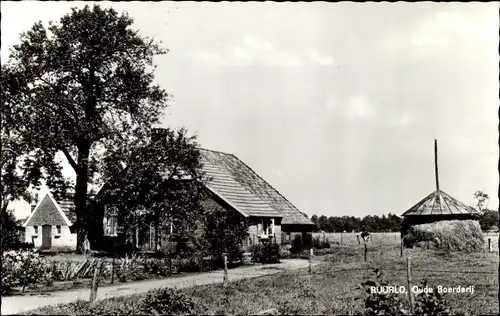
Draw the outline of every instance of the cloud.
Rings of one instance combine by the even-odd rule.
[[[400,115],[394,115],[390,120],[389,124],[394,127],[406,127],[412,124],[414,120],[414,118],[408,113],[404,113]]]
[[[350,120],[368,120],[374,118],[376,115],[376,110],[372,103],[364,96],[356,96],[349,99],[347,103],[347,107],[345,113],[346,118]]]
[[[491,43],[498,46],[498,11],[494,10],[479,12],[471,12],[466,15],[462,12],[455,10],[451,10],[434,12],[421,20],[417,23],[407,32],[395,34],[387,39],[386,43],[389,49],[416,49],[421,52],[432,52],[436,49],[443,49],[452,46],[462,46],[463,43],[469,50],[477,47],[481,47],[486,43]]]
[[[337,109],[338,97],[337,93],[333,92],[329,92],[324,106],[326,111],[328,112],[332,112],[336,110]]]
[[[204,51],[198,51],[193,53],[193,57],[196,61],[204,64],[222,66],[237,66],[244,67],[259,63],[269,66],[298,66],[302,65],[302,60],[300,56],[283,50],[278,49],[268,40],[252,34],[244,35],[240,45],[234,46],[228,51],[223,51],[220,53],[215,53]]]
[[[252,34],[245,34],[243,38],[243,45],[247,48],[254,50],[259,50],[270,51],[274,50],[274,46],[273,45],[269,40],[265,39],[262,38]]]
[[[221,55],[209,52],[203,51],[198,51],[193,53],[193,57],[195,60],[204,64],[220,65],[224,65],[225,64],[225,60],[224,59]]]
[[[271,66],[299,66],[303,63],[302,62],[300,57],[293,54],[282,51],[273,51],[268,54],[267,54],[262,58],[265,64]]]
[[[333,57],[329,56],[320,56],[316,50],[311,50],[309,53],[309,57],[312,61],[317,63],[321,65],[332,66],[335,64]]]

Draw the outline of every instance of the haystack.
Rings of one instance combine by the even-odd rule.
[[[439,189],[439,185],[437,159],[437,142],[435,139],[435,162],[436,190],[426,197],[403,214],[403,221],[401,229],[403,244],[406,248],[419,247],[430,249],[457,251],[480,251],[484,245],[484,237],[478,221],[479,213],[474,209],[457,200],[448,194]]]
[[[405,247],[417,247],[436,250],[463,251],[470,252],[481,251],[484,246],[484,238],[479,223],[475,220],[443,220],[432,223],[416,225],[410,226],[403,236],[403,240]]]

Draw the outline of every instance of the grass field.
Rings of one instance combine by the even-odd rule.
[[[318,314],[357,315],[364,312],[363,300],[355,300],[364,294],[357,286],[362,282],[374,278],[372,269],[378,268],[382,269],[389,284],[397,286],[402,285],[406,286],[406,256],[412,257],[412,270],[413,284],[417,284],[421,280],[427,279],[430,286],[465,286],[473,285],[475,289],[474,294],[445,294],[454,314],[460,313],[470,315],[498,315],[499,309],[498,296],[498,253],[451,253],[417,249],[405,249],[404,257],[400,257],[400,252],[397,238],[391,246],[391,235],[387,235],[385,244],[381,235],[373,238],[373,242],[368,245],[368,260],[364,263],[362,246],[358,246],[354,235],[355,245],[334,246],[327,255],[314,259],[323,261],[321,265],[314,267],[312,275],[308,277],[307,270],[234,282],[230,282],[229,289],[224,289],[219,285],[209,285],[182,290],[196,300],[194,314],[225,315],[250,315],[266,309],[277,308],[280,314]],[[77,310],[69,306],[44,308],[33,312],[37,314],[78,314]],[[134,297],[112,299],[98,304],[105,304],[105,310],[110,311],[113,307],[133,301],[139,301],[143,296],[139,295]]]
[[[322,241],[325,237],[330,243],[335,244],[349,246],[358,246],[357,236],[356,238],[357,233],[313,233],[313,238],[319,237]],[[400,245],[400,232],[389,232],[387,233],[372,233],[372,239],[367,243],[374,245]],[[492,233],[486,234],[485,232],[485,249],[487,249],[488,245],[487,241],[490,237],[493,252],[499,252],[499,247],[498,243],[499,233]],[[361,244],[364,242],[360,239]]]

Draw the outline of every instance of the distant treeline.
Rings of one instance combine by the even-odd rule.
[[[337,232],[367,231],[372,232],[399,232],[402,219],[397,215],[389,213],[387,216],[383,215],[380,217],[376,215],[368,215],[361,219],[353,216],[344,216],[340,217],[334,216],[329,217],[314,215],[310,219],[316,226],[314,231]]]
[[[314,229],[316,231],[335,232],[358,232],[362,231],[375,232],[398,232],[400,229],[402,218],[394,214],[389,213],[387,216],[383,215],[380,217],[376,215],[368,215],[362,218],[359,218],[351,216],[341,216],[343,217],[333,216],[330,217],[314,215],[311,217],[311,221],[316,225]],[[499,219],[499,215],[498,211],[491,210],[482,210],[479,222],[483,230],[496,229]]]

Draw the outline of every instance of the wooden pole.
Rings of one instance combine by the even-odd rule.
[[[169,276],[173,275],[172,274],[172,259],[170,253],[168,256],[168,262],[169,272]]]
[[[401,240],[400,245],[400,257],[404,256],[403,255],[403,240]]]
[[[439,191],[439,187],[438,170],[438,164],[437,147],[437,141],[435,138],[434,143],[435,163],[435,173],[436,187],[437,191]]]
[[[114,282],[115,266],[115,256],[116,258],[115,251],[115,239],[116,238],[112,237],[113,239],[113,243],[112,248],[113,246],[112,253],[112,257],[113,255],[112,262],[112,268],[111,275],[112,273],[111,280],[111,284],[115,283]]]
[[[367,246],[365,242],[364,244],[364,260],[366,263],[367,259]]]
[[[488,238],[488,252],[492,253],[490,252],[492,252],[491,239],[492,238]]]
[[[225,253],[223,254],[224,262],[224,272],[223,283],[223,287],[227,287],[228,283],[228,279],[227,262],[227,254]]]
[[[99,260],[95,267],[92,281],[91,285],[90,300],[89,298],[91,304],[92,303],[96,300],[97,291],[98,287],[98,280],[101,266],[103,261]]]
[[[358,245],[360,245],[360,239],[359,234],[355,235],[357,236]]]
[[[313,248],[310,248],[309,262],[308,269],[308,273],[311,274],[312,272],[312,258],[314,253],[313,252]]]
[[[410,314],[413,315],[413,305],[414,305],[413,301],[413,297],[411,289],[411,281],[412,283],[411,276],[411,257],[407,257],[407,277],[408,287],[407,289],[409,297],[410,305]]]

